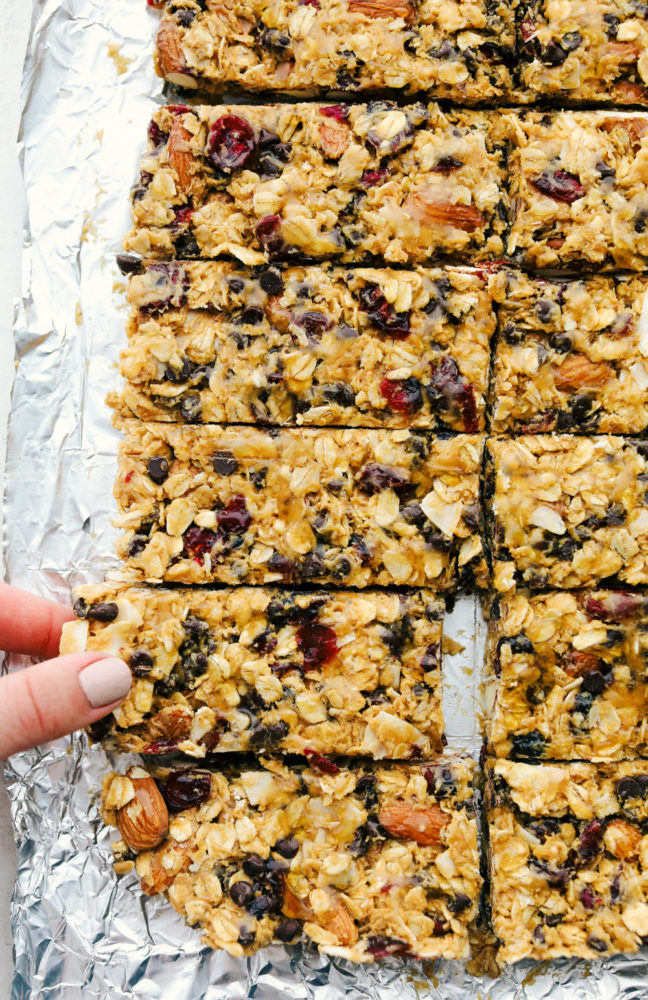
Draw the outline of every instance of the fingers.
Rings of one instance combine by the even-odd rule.
[[[18,652],[45,658],[57,656],[61,629],[63,624],[74,617],[72,609],[10,586],[0,582],[0,649],[9,652]]]
[[[93,723],[116,707],[129,691],[131,684],[131,674],[127,665],[121,660],[111,657],[102,657],[96,653],[78,653],[56,658],[8,675],[0,680],[0,760],[19,751],[57,738]]]

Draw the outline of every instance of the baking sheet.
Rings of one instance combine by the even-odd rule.
[[[157,16],[142,0],[35,0],[24,76],[21,157],[28,202],[24,242],[24,292],[15,320],[17,369],[9,431],[5,508],[7,577],[12,584],[65,601],[70,586],[100,580],[118,565],[114,555],[112,483],[115,474],[117,439],[103,398],[118,380],[117,356],[124,343],[124,282],[113,261],[128,223],[128,197],[153,100],[162,103],[161,87],[152,70],[152,42]],[[110,845],[116,834],[102,828],[96,794],[110,762],[98,747],[88,748],[83,734],[13,757],[5,766],[19,851],[19,872],[12,903],[16,966],[11,1000],[126,1000],[235,1000],[239,998],[331,1000],[398,997],[425,1000],[541,1000],[632,1000],[647,997],[648,966],[645,955],[593,963],[523,964],[496,981],[472,978],[461,963],[418,963],[395,960],[363,968],[328,959],[307,948],[274,946],[242,961],[208,951],[163,898],[142,898],[134,874],[118,880],[112,871]],[[447,620],[446,631],[466,648],[445,660],[444,701],[450,748],[478,752],[484,627],[476,600],[462,597]]]

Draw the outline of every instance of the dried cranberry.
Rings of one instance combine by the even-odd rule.
[[[164,796],[170,811],[176,811],[196,807],[204,803],[209,797],[211,786],[211,777],[209,771],[191,770],[172,773],[169,777],[164,788]]]
[[[579,841],[578,850],[580,858],[584,861],[591,861],[599,851],[603,835],[603,827],[599,820],[593,820],[583,828]]]
[[[371,187],[385,182],[389,175],[387,168],[381,168],[376,170],[365,170],[360,179],[360,185],[367,187]]]
[[[413,415],[421,408],[423,401],[421,385],[418,379],[412,376],[405,379],[392,380],[385,378],[381,380],[379,387],[381,394],[387,401],[392,410],[409,415]]]
[[[210,161],[219,169],[229,173],[245,165],[254,153],[256,143],[253,130],[248,121],[240,116],[232,114],[228,114],[218,118],[210,130],[207,146],[207,155]]]
[[[546,171],[538,177],[531,179],[531,184],[540,192],[556,200],[570,204],[583,197],[586,193],[577,176],[566,171],[558,170],[552,173]]]
[[[244,496],[240,495],[236,495],[220,510],[216,512],[217,522],[220,530],[227,534],[237,534],[245,532],[252,522],[252,517],[247,509]]]
[[[155,456],[148,460],[147,467],[147,474],[152,481],[158,485],[164,483],[168,476],[169,472],[169,463],[163,456]]]
[[[369,317],[372,322],[381,330],[399,339],[407,337],[410,332],[410,312],[403,312],[397,313],[392,305],[388,303],[383,293],[377,285],[369,284],[362,289],[359,296],[361,308]]]
[[[457,365],[450,357],[444,357],[438,365],[432,369],[430,382],[427,391],[432,408],[442,415],[456,405],[461,415],[463,429],[469,433],[475,433],[478,429],[478,421],[475,397],[473,386],[465,383]]]
[[[266,252],[272,256],[279,256],[285,251],[285,245],[281,233],[281,226],[282,220],[280,216],[275,214],[266,216],[258,221],[256,228],[256,233],[259,243]]]
[[[340,104],[338,105],[332,105],[320,107],[320,113],[327,117],[333,118],[338,121],[347,121],[349,109],[347,104]]]
[[[151,119],[147,131],[149,140],[155,149],[159,148],[166,144],[169,137],[169,133],[162,131],[155,121]]]
[[[386,489],[394,489],[395,491],[409,485],[409,481],[404,474],[391,467],[377,463],[369,463],[363,468],[358,477],[357,484],[360,491],[371,496]]]
[[[305,748],[304,753],[312,769],[316,772],[322,774],[334,775],[340,772],[339,766],[329,759],[310,748]]]
[[[432,169],[432,172],[438,172],[447,175],[458,169],[464,165],[462,161],[452,156],[446,156],[440,158]]]
[[[204,528],[200,528],[193,523],[186,531],[183,536],[184,552],[193,558],[201,562],[204,554],[211,551],[215,544],[217,539],[216,533],[210,529]]]
[[[313,669],[333,659],[338,651],[337,637],[333,629],[328,626],[317,623],[305,623],[298,628],[296,637],[297,645],[303,654],[303,663],[306,670]]]

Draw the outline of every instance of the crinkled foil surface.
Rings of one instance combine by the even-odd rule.
[[[24,293],[15,321],[17,369],[9,434],[5,511],[7,572],[10,583],[66,601],[70,585],[100,581],[115,565],[112,484],[115,473],[117,437],[103,400],[118,378],[117,357],[124,340],[124,286],[113,260],[128,224],[128,197],[153,100],[162,102],[161,87],[152,70],[152,40],[157,18],[142,0],[33,0],[33,22],[24,75],[21,153],[28,204],[25,228]],[[134,875],[118,880],[111,867],[111,832],[102,828],[97,793],[109,762],[103,752],[78,735],[12,758],[6,768],[19,853],[19,872],[12,905],[16,968],[11,1000],[240,1000],[343,1000],[402,998],[406,1000],[542,1000],[644,1000],[648,995],[648,960],[643,956],[593,963],[522,964],[495,981],[470,977],[460,963],[391,962],[362,967],[327,959],[306,948],[271,947],[246,960],[208,951],[163,898],[143,898]],[[466,649],[445,660],[444,702],[450,747],[478,750],[483,626],[476,601],[461,598],[445,629]]]

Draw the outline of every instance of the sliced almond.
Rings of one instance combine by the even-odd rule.
[[[351,132],[348,126],[342,123],[335,125],[328,123],[321,123],[318,130],[320,146],[325,156],[331,159],[338,159],[344,154],[351,140]]]
[[[430,189],[422,189],[408,195],[403,204],[404,209],[410,216],[427,225],[449,226],[470,233],[474,232],[484,224],[484,216],[472,205],[455,204],[440,198],[438,193]]]
[[[401,18],[407,21],[411,20],[414,14],[414,9],[410,0],[349,0],[349,10],[353,13],[359,13],[372,18],[378,17]]]
[[[167,806],[154,780],[141,768],[131,767],[127,773],[135,793],[134,797],[123,807],[117,811],[116,822],[123,839],[134,851],[141,851],[150,849],[161,843],[167,833],[169,820]]]
[[[180,118],[176,116],[171,129],[168,142],[168,153],[170,166],[177,174],[179,185],[182,190],[187,190],[190,186],[192,178],[192,168],[194,160],[190,145],[191,135],[184,127]]]
[[[569,356],[561,365],[554,368],[554,383],[559,390],[568,390],[585,386],[594,387],[599,386],[610,380],[613,374],[611,367],[607,364],[590,362],[585,355],[576,353]]]
[[[393,836],[399,839],[410,839],[423,846],[439,845],[441,832],[450,819],[437,804],[424,808],[417,808],[406,802],[396,802],[381,811],[379,818],[381,825]]]

